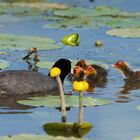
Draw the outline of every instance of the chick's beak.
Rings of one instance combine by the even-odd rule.
[[[119,69],[120,68],[118,64],[116,62],[113,66],[114,68]]]

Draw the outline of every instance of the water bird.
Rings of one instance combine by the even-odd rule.
[[[115,68],[119,70],[122,74],[122,76],[123,76],[125,81],[130,81],[128,82],[132,81],[132,82],[136,81],[140,81],[140,71],[135,71],[132,69],[131,68],[128,63],[122,60],[118,60],[120,61],[117,61],[114,65]]]
[[[35,71],[25,70],[6,70],[8,71],[4,71],[0,72],[0,97],[3,96],[9,97],[12,96],[16,96],[20,95],[21,96],[25,96],[44,95],[52,94],[53,95],[59,95],[58,86],[55,78],[50,77],[50,73],[47,75]],[[60,78],[62,82],[63,83],[66,76],[70,73],[71,69],[71,61],[68,59],[60,59],[51,67],[58,67],[61,71]]]
[[[94,64],[88,65],[85,60],[82,59],[78,61],[75,65],[75,66],[79,66],[79,67],[83,68],[84,72],[85,70],[85,76],[88,78],[86,79],[93,80],[95,82],[107,82],[107,79],[108,71],[104,68],[96,64]]]
[[[39,60],[38,49],[35,47],[31,48],[29,48],[28,53],[24,58],[23,56],[23,60],[29,60],[31,55],[34,54],[34,59],[33,60],[37,63]]]

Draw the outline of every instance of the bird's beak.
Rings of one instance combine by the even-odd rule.
[[[70,73],[73,74],[75,73],[73,73],[73,69],[72,67]]]

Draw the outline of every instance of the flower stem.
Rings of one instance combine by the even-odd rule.
[[[81,90],[79,93],[79,108],[78,121],[78,126],[81,126],[83,121],[83,94]]]
[[[64,122],[65,124],[66,120],[66,110],[65,101],[64,92],[61,80],[59,76],[57,76],[56,78],[56,82],[57,80],[59,90],[61,103],[61,108],[62,122]]]

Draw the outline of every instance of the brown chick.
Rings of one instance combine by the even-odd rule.
[[[118,61],[114,64],[114,67],[119,70],[122,74],[125,80],[140,81],[140,71],[134,71],[132,70],[127,62],[120,60]]]

